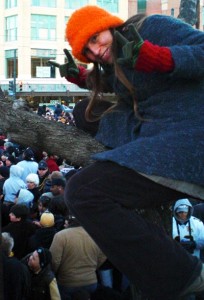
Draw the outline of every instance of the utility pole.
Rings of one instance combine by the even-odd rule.
[[[16,97],[16,49],[14,49],[14,64],[13,77],[14,81],[12,82],[14,83],[13,90],[13,98],[15,101]]]
[[[198,30],[200,27],[200,0],[197,0],[197,9],[196,7],[197,13],[197,21],[195,25],[195,26]]]

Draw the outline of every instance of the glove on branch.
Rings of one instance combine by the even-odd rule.
[[[133,39],[132,41],[127,40],[122,34],[115,30],[115,36],[118,42],[122,47],[123,57],[117,58],[117,62],[122,65],[125,64],[136,69],[136,70],[148,73],[156,71],[161,72],[171,72],[174,68],[174,62],[171,53],[170,49],[167,47],[162,47],[157,45],[153,45],[150,41],[144,41],[140,35],[135,28],[133,24],[130,24],[128,27],[129,30]]]

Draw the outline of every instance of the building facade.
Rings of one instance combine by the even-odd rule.
[[[0,68],[0,84],[3,90],[12,94],[12,88],[17,96],[24,96],[37,97],[42,102],[44,102],[43,97],[69,97],[85,95],[89,92],[84,91],[60,77],[58,70],[46,63],[51,59],[56,61],[61,64],[65,62],[64,48],[71,50],[65,38],[65,27],[68,19],[72,12],[78,8],[88,4],[102,7],[125,20],[138,12],[146,12],[149,14],[160,13],[177,16],[180,0],[73,0],[0,0],[0,22],[2,25],[0,28],[0,57],[1,61]]]

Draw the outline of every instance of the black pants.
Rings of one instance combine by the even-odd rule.
[[[157,184],[146,178],[131,170],[111,162],[97,162],[92,165],[83,169],[71,178],[66,188],[65,197],[71,211],[77,218],[107,256],[109,260],[137,286],[144,294],[152,299],[159,300],[175,299],[188,283],[193,281],[200,273],[201,269],[201,262],[196,258],[186,252],[181,246],[165,233],[163,229],[143,219],[135,210],[135,208],[151,208],[166,202],[173,201],[183,197],[183,194]]]

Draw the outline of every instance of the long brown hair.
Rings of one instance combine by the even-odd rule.
[[[102,74],[102,68],[100,64],[95,62],[93,65],[93,69],[89,72],[87,80],[87,85],[92,90],[92,94],[88,105],[86,109],[85,116],[86,120],[91,122],[100,119],[101,115],[97,115],[97,114],[93,112],[95,106],[98,102],[103,100],[103,96],[102,92],[105,90],[104,81]],[[138,108],[136,96],[136,92],[135,88],[125,75],[120,66],[117,62],[117,44],[114,33],[114,28],[111,31],[113,38],[112,48],[113,58],[113,63],[115,75],[118,79],[128,90],[133,100],[133,106],[135,114],[138,116]],[[128,19],[122,26],[121,26],[116,29],[120,30],[125,29],[130,23],[134,24],[137,30],[141,27],[143,23],[147,16],[144,14],[138,14]],[[110,112],[116,105],[114,102],[113,105],[104,112],[105,113]]]

